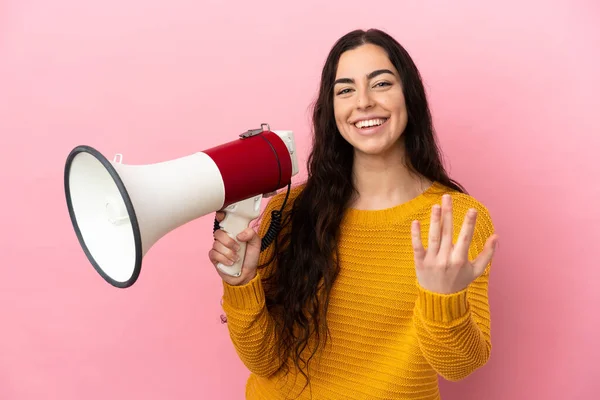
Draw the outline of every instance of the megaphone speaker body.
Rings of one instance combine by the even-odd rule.
[[[70,217],[80,243],[88,259],[100,275],[113,286],[124,288],[134,284],[140,273],[143,259],[153,245],[167,233],[193,220],[223,209],[227,215],[221,225],[233,238],[259,215],[262,196],[288,185],[298,170],[293,131],[273,131],[263,128],[230,142],[176,159],[152,164],[140,165],[123,164],[119,154],[111,162],[91,146],[77,146],[70,153],[66,160],[64,183]],[[240,275],[245,247],[240,250],[240,260],[232,266],[217,266],[224,272],[234,276]]]

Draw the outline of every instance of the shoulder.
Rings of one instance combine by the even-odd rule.
[[[294,203],[306,185],[303,183],[290,186],[289,193],[287,187],[278,191],[273,195],[269,197],[260,219],[263,225],[269,223],[273,211],[279,211],[283,214],[288,214],[292,209]]]
[[[289,232],[291,225],[287,224],[289,215],[297,198],[304,188],[305,184],[290,186],[289,191],[287,187],[270,196],[260,218],[254,222],[258,225],[257,233],[262,239],[269,237],[271,241],[277,237],[285,237]],[[261,273],[264,278],[271,275],[273,263],[272,265],[273,246],[269,246],[260,252],[259,263],[263,267],[271,265],[271,267],[264,269]],[[275,212],[281,212],[279,216],[272,214]]]
[[[480,232],[485,236],[491,235],[495,230],[492,216],[490,211],[486,205],[472,195],[464,193],[449,188],[443,187],[452,197],[452,205],[455,224],[461,225],[469,209],[475,209],[477,212],[477,217],[475,230]]]
[[[284,207],[283,212],[290,211],[295,201],[303,190],[306,184],[303,183],[290,186],[289,193],[287,187],[277,192],[269,198],[268,202],[265,209],[276,210],[274,209],[281,210],[283,205]]]

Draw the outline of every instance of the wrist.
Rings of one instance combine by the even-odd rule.
[[[235,286],[245,286],[249,284],[257,275],[256,272],[254,272],[244,277],[244,279],[240,282]]]
[[[432,291],[423,287],[417,282],[418,295],[417,300],[418,308],[422,316],[428,320],[441,323],[448,323],[460,320],[466,317],[469,311],[468,292],[466,288],[461,290],[449,293],[441,293]]]
[[[227,275],[222,274],[222,278],[225,283],[230,286],[245,286],[249,284],[257,275],[257,271],[252,271],[254,272],[247,273],[243,273],[242,276],[238,277],[234,277]]]
[[[223,300],[223,305],[227,312],[233,309],[253,309],[257,307],[261,307],[264,303],[264,293],[261,280],[259,274],[254,274],[254,277],[246,283],[242,283],[245,281],[236,282],[236,284],[230,284],[223,280],[223,287],[224,291]]]
[[[467,289],[469,285],[468,282],[458,281],[446,282],[437,278],[432,279],[423,277],[417,274],[417,284],[420,288],[432,293],[440,295],[451,295],[456,294],[463,291]]]

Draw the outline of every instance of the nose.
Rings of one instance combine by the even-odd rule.
[[[362,88],[357,88],[357,109],[362,110],[367,109],[373,106],[374,102],[368,89],[368,87],[364,87]]]

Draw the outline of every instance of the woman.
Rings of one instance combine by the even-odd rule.
[[[449,380],[460,380],[485,364],[490,356],[490,315],[487,295],[489,268],[497,239],[487,210],[446,174],[440,158],[424,88],[417,69],[407,52],[389,35],[379,30],[354,31],[343,36],[333,47],[325,63],[313,116],[314,142],[308,162],[308,181],[269,200],[258,233],[249,227],[237,238],[248,243],[241,277],[234,278],[219,272],[224,284],[223,304],[233,345],[251,373],[246,390],[247,399],[439,399],[437,375]],[[209,256],[214,265],[236,259],[236,243],[218,229]],[[261,239],[270,224],[272,212],[282,210],[282,230],[272,245],[260,252]]]

